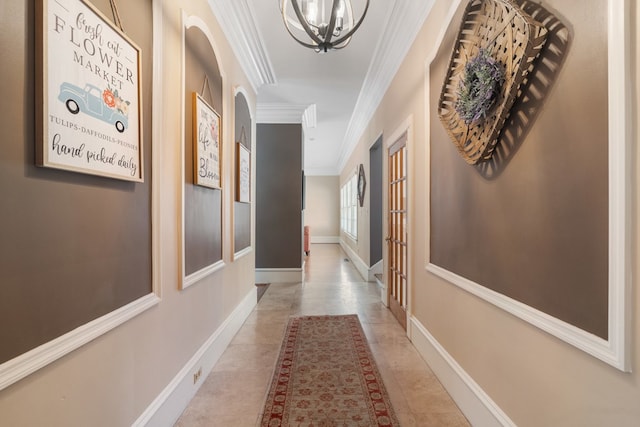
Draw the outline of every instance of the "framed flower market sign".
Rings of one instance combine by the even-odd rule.
[[[141,50],[91,4],[83,0],[43,0],[37,2],[37,93],[36,104],[37,124],[36,165],[139,182],[143,182],[141,92]]]

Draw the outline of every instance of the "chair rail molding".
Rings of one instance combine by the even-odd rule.
[[[427,261],[427,271],[496,306],[624,372],[630,372],[631,366],[631,261],[631,149],[632,121],[630,51],[630,0],[608,0],[608,91],[609,95],[608,114],[609,119],[608,142],[609,197],[608,288],[608,340],[604,339],[465,278]],[[429,69],[449,25],[461,1],[456,0],[451,7],[433,51],[425,61],[425,76],[427,82],[431,78]],[[429,87],[425,84],[425,96],[426,132],[430,128],[429,117]],[[429,200],[430,183],[426,181],[427,200]]]

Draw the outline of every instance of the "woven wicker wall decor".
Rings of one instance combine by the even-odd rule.
[[[535,60],[546,43],[547,29],[520,9],[513,0],[470,0],[465,10],[439,100],[438,114],[446,130],[460,154],[468,164],[475,164],[490,159],[498,140],[503,126],[510,113],[511,108],[519,95],[519,88],[533,69]],[[477,56],[482,48],[504,68],[504,82],[499,88],[492,106],[484,119],[469,123],[462,119],[455,108],[459,85],[465,74],[465,66],[469,60]]]

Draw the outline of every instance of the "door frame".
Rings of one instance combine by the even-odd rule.
[[[406,330],[407,336],[411,336],[410,334],[412,311],[412,283],[414,260],[414,252],[415,244],[414,239],[411,239],[413,226],[414,185],[415,181],[414,176],[413,146],[414,140],[414,121],[412,113],[391,133],[389,137],[383,140],[385,155],[383,167],[383,174],[385,185],[383,203],[385,207],[383,221],[383,235],[389,236],[389,215],[388,211],[389,203],[389,192],[388,188],[389,178],[389,148],[397,142],[406,132],[407,178],[407,234],[409,237],[407,240],[407,270],[406,309]],[[383,267],[385,287],[388,288],[389,279],[388,274],[389,259],[388,250],[383,250]]]

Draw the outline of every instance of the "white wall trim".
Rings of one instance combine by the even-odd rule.
[[[609,59],[608,63],[609,121],[609,327],[608,331],[609,343],[608,354],[613,365],[622,370],[631,371],[631,304],[632,296],[631,221],[632,189],[631,180],[631,157],[632,126],[633,122],[631,94],[630,23],[630,11],[629,0],[608,0],[608,22],[609,34],[608,45]]]
[[[222,355],[257,303],[257,289],[254,287],[230,315],[196,352],[178,373],[132,425],[136,427],[150,426],[173,426],[188,404]],[[202,375],[194,385],[193,376],[200,368]]]
[[[304,281],[304,270],[300,268],[265,269],[256,268],[255,273],[255,277],[256,283],[296,283]]]
[[[0,365],[0,390],[5,388],[41,368],[53,362],[76,349],[122,324],[148,309],[159,303],[160,299],[156,294],[151,293],[103,316],[85,324],[55,339],[35,348]]]
[[[182,285],[183,289],[188,287],[198,282],[208,276],[213,274],[218,271],[224,268],[226,264],[223,260],[217,262],[208,266],[189,275],[184,277]]]
[[[152,266],[153,270],[152,291],[158,298],[162,298],[162,256],[161,233],[162,229],[161,200],[162,196],[161,173],[163,161],[162,150],[153,148],[152,153],[152,244]],[[153,22],[153,77],[152,90],[154,99],[164,99],[163,78],[163,61],[164,53],[163,42],[164,26],[162,0],[153,0],[152,4]],[[164,133],[162,128],[163,106],[161,102],[152,102],[152,140],[157,143],[163,140]]]
[[[418,351],[425,360],[471,424],[485,427],[498,426],[506,426],[511,427],[516,425],[491,398],[456,361],[422,324],[415,317],[410,316],[408,332],[410,339]]]
[[[283,123],[292,124],[301,124],[303,119],[303,115],[309,106],[306,105],[263,103],[257,105],[257,115],[256,122],[262,124],[270,123],[271,124],[279,124]]]
[[[375,281],[376,279],[375,274],[383,274],[383,261],[382,259],[370,267],[368,271],[368,281]]]
[[[253,248],[250,246],[248,247],[243,249],[239,251],[234,253],[234,261],[239,259],[243,257],[248,255],[253,252]]]
[[[236,97],[240,94],[242,94],[249,108],[249,114],[251,118],[251,142],[249,140],[251,152],[251,194],[255,194],[256,189],[255,182],[255,172],[256,164],[255,160],[256,123],[256,119],[255,104],[250,103],[249,93],[247,91],[243,86],[236,86],[233,91],[234,109],[234,121],[235,119],[235,103]],[[251,203],[251,246],[234,253],[234,259],[240,258],[246,255],[253,250],[255,238],[255,203]],[[231,162],[235,165],[235,159]],[[235,134],[233,140],[237,139]],[[234,252],[235,250],[235,241],[234,243]],[[234,208],[235,210],[235,203],[233,203]]]
[[[248,107],[251,121],[253,127],[255,114],[254,109],[254,105],[250,101],[251,98],[248,92],[243,86],[239,85],[234,87],[233,93],[234,97],[234,113],[235,111],[235,98],[241,93],[244,97]],[[237,139],[234,134],[234,140],[238,140]],[[235,113],[234,116],[235,119]]]
[[[317,111],[316,104],[311,104],[304,110],[302,119],[302,123],[305,130],[316,128],[317,124]]]
[[[305,176],[339,176],[339,173],[337,168],[333,167],[334,168],[316,167],[312,167],[308,168],[304,169]]]
[[[393,79],[420,30],[434,3],[434,0],[424,0],[420,1],[395,1],[389,16],[386,20],[387,24],[379,41],[357,100],[344,137],[337,170],[341,171],[357,145],[359,140],[379,105]]]
[[[541,329],[614,366],[615,359],[607,341],[572,325],[504,295],[464,278],[433,264],[428,264],[427,270],[437,276],[488,302]]]
[[[369,280],[364,278],[369,278],[369,267],[349,245],[345,241],[341,239],[340,241],[340,245],[351,261],[354,266],[358,271],[364,280]]]
[[[264,45],[262,36],[251,8],[247,0],[209,0],[209,5],[213,12],[245,74],[249,80],[255,93],[264,84],[277,84],[277,79],[267,51]]]
[[[228,108],[228,91],[224,89],[227,81],[220,55],[220,50],[216,43],[211,31],[205,22],[198,16],[190,15],[184,10],[182,10],[181,40],[182,44],[181,55],[181,95],[181,121],[180,186],[180,232],[179,239],[181,247],[180,252],[179,268],[181,277],[180,288],[185,289],[190,286],[224,267],[224,253],[223,259],[188,275],[185,271],[185,196],[184,192],[185,160],[185,146],[186,142],[184,137],[187,124],[185,122],[185,71],[186,31],[191,28],[196,27],[205,35],[217,59],[223,87],[222,96],[223,111],[222,118],[222,129],[229,129],[230,108]],[[225,205],[225,193],[221,198],[221,224],[226,225],[227,221]],[[225,142],[231,139],[230,133],[223,131],[222,146],[230,146]],[[223,184],[222,192],[230,191]],[[227,151],[223,149],[223,161]],[[224,160],[220,166],[222,171],[224,167]],[[225,245],[223,240],[223,250]]]
[[[312,234],[310,237],[310,243],[315,244],[336,244],[340,243],[340,237],[338,236],[316,236]]]
[[[384,280],[381,280],[374,276],[374,280],[377,284],[379,289],[381,301],[385,307],[389,307],[388,294],[388,288]],[[407,331],[407,335],[410,336],[409,333],[409,328]],[[410,327],[410,323],[408,323],[408,328]]]
[[[427,270],[476,296],[485,300],[622,371],[630,372],[631,310],[631,220],[630,207],[631,193],[630,174],[631,120],[629,40],[629,1],[608,0],[609,104],[609,253],[608,341],[535,309],[428,262]],[[429,65],[441,43],[437,43],[434,52],[429,57],[426,67],[426,78],[429,82]],[[427,101],[426,113],[429,118],[429,106]],[[449,23],[455,13],[449,13]],[[450,8],[454,11],[459,1]],[[448,26],[445,22],[442,36]]]

